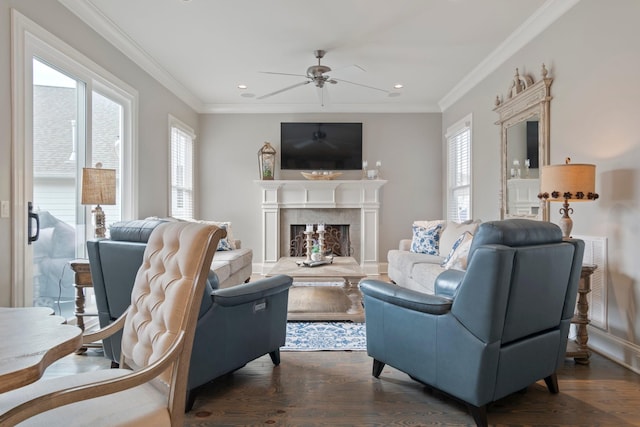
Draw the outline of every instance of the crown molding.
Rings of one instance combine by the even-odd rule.
[[[392,105],[384,104],[339,104],[322,106],[318,104],[262,104],[258,105],[236,104],[205,104],[201,113],[218,114],[238,114],[245,113],[249,114],[262,113],[440,113],[440,108],[436,105],[421,104],[402,105],[396,104]]]
[[[565,13],[577,4],[581,0],[547,0],[544,4],[468,74],[448,93],[438,102],[441,111],[445,111],[499,67]]]
[[[168,72],[162,67],[147,53],[106,16],[97,9],[90,0],[57,0],[64,6],[105,39],[114,46],[146,72],[193,109],[199,113],[203,111],[203,103]]]

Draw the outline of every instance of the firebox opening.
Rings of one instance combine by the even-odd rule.
[[[337,224],[325,225],[325,255],[342,256],[352,256],[353,252],[351,245],[349,233],[350,228],[349,224]],[[306,237],[304,233],[307,224],[290,224],[290,239],[289,256],[300,257],[306,255]],[[317,232],[314,232],[312,238],[317,242],[318,236]]]

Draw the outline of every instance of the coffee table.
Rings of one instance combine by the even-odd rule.
[[[282,274],[288,275],[294,278],[294,284],[289,291],[289,298],[288,321],[328,321],[326,320],[364,322],[364,313],[361,301],[362,297],[357,285],[360,279],[367,276],[353,257],[334,257],[332,263],[313,267],[299,266],[296,262],[306,259],[301,257],[282,257],[265,276],[271,276]]]

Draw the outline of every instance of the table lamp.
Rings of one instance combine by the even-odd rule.
[[[568,213],[573,213],[573,208],[569,207],[569,202],[594,201],[600,197],[595,191],[595,165],[589,164],[570,164],[571,158],[566,158],[564,165],[553,165],[543,166],[541,170],[540,189],[539,200],[558,202],[563,202],[562,208],[558,211],[562,214],[559,225],[563,233],[563,238],[569,238],[574,223]]]
[[[95,217],[95,237],[105,237],[106,227],[106,217],[100,205],[116,205],[116,173],[115,169],[103,169],[101,163],[97,163],[95,168],[83,168],[82,183],[82,204],[97,205],[92,211]]]

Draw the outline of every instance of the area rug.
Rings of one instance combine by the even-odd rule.
[[[283,351],[366,351],[366,332],[364,323],[339,322],[287,322],[287,334],[285,346],[280,349]]]

